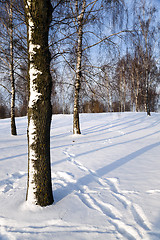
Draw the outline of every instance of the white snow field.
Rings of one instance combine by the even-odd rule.
[[[82,135],[72,135],[72,115],[53,115],[51,130],[51,160],[53,192],[55,201],[53,205],[44,208],[29,204],[25,201],[27,181],[27,118],[25,117],[16,119],[18,136],[10,136],[10,119],[0,120],[0,240],[62,240],[66,239],[73,240],[112,240],[119,239],[138,240],[142,239],[147,240],[156,240],[160,239],[160,114],[153,112],[151,117],[146,116],[146,113],[130,113],[123,113],[80,114]]]

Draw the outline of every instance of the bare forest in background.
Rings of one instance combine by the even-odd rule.
[[[160,77],[159,76],[159,27],[158,8],[153,5],[153,1],[144,0],[127,2],[119,1],[102,1],[98,0],[92,1],[84,1],[69,0],[67,1],[52,1],[53,11],[49,34],[49,45],[52,58],[50,68],[53,81],[51,102],[52,102],[52,114],[64,114],[73,113],[78,116],[79,113],[104,112],[141,111],[146,111],[149,116],[151,111],[157,111],[158,103]],[[26,28],[24,5],[23,0],[1,0],[0,3],[0,109],[0,118],[4,118],[13,116],[24,116],[27,114],[28,99],[28,77],[27,73],[28,65],[27,40],[27,26]]]

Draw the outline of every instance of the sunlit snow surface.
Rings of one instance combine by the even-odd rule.
[[[160,114],[154,112],[151,117],[147,117],[145,113],[105,113],[101,114],[82,114],[80,117],[82,134],[73,136],[72,133],[72,115],[53,115],[52,119],[51,134],[51,159],[53,191],[55,202],[53,205],[43,208],[30,204],[26,202],[27,172],[28,165],[27,160],[27,118],[17,118],[16,122],[18,130],[18,136],[10,136],[10,119],[0,120],[0,235],[0,240],[46,240],[51,239],[60,240],[64,239],[77,240],[94,240],[113,240],[118,239],[123,240],[127,239],[132,240],[156,240],[160,239]]]

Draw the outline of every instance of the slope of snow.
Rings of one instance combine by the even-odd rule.
[[[27,129],[27,118],[17,118],[16,120],[18,131],[18,136],[10,136],[10,119],[0,120],[0,232],[0,240],[34,240],[38,239],[46,240],[51,239],[60,240],[64,239],[77,240],[86,240],[90,239],[103,240],[114,240],[119,239],[138,240],[142,239],[147,240],[156,240],[160,239],[160,149],[160,114],[153,113],[151,117],[147,117],[145,113],[104,113],[100,114],[84,114],[80,115],[82,135],[72,136],[72,115],[53,115],[51,131],[51,159],[53,191],[55,201],[53,205],[43,208],[38,206],[30,205],[25,201],[27,181],[27,139],[26,135]]]

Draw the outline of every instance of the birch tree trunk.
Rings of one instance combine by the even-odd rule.
[[[73,120],[73,134],[81,134],[80,128],[79,115],[79,94],[81,81],[82,73],[82,68],[81,70],[82,64],[82,46],[83,28],[83,21],[86,4],[86,2],[87,1],[83,0],[83,3],[81,12],[78,16],[78,1],[76,1],[76,7],[78,23],[78,36],[77,51],[77,55],[76,72],[75,86],[74,99],[74,103]]]
[[[136,69],[136,86],[135,99],[136,112],[138,112],[139,108],[138,103],[139,91],[139,87],[140,83],[139,80],[139,76],[138,69]]]
[[[149,73],[147,69],[146,71],[146,94],[145,99],[146,111],[148,116],[151,116],[150,104],[149,95]]]
[[[126,90],[126,81],[124,72],[125,70],[124,69],[124,65],[123,63],[122,70],[123,70],[122,73],[123,89],[123,112],[125,112],[126,108],[126,93],[127,95]]]
[[[123,79],[122,74],[122,69],[120,69],[120,80],[119,87],[120,101],[120,110],[118,111],[122,112],[123,106],[123,96],[122,93],[123,95],[122,90],[122,77]]]
[[[109,84],[109,79],[107,73],[105,73],[106,84],[107,94],[107,111],[110,112],[110,97]]]
[[[52,8],[50,0],[25,0],[26,11],[26,15],[28,26],[28,38],[29,72],[29,95],[28,118],[28,178],[27,201],[40,206],[46,206],[53,203],[53,199],[51,179],[50,152],[50,128],[52,112],[50,97],[51,98],[52,79],[50,72],[50,62],[51,58],[48,45],[48,37],[49,27],[52,17]]]
[[[131,69],[131,108],[133,113],[135,111],[134,107],[135,93],[135,85],[134,80],[133,67]]]
[[[15,119],[15,87],[14,70],[14,65],[13,58],[14,60],[13,49],[13,8],[12,1],[10,2],[9,11],[9,16],[10,24],[9,28],[10,40],[10,72],[11,88],[12,88],[11,95],[11,134],[13,135],[17,135]]]

